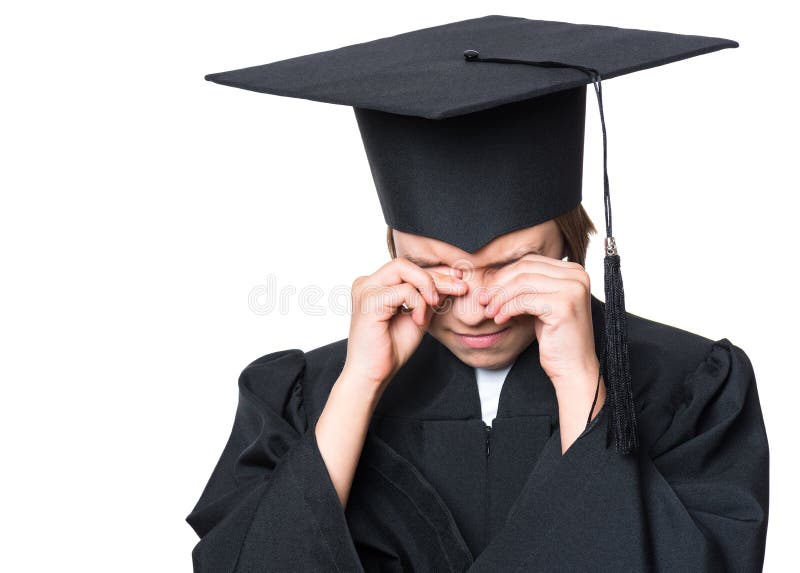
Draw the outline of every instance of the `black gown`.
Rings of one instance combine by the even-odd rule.
[[[606,406],[563,456],[561,450],[557,403],[552,384],[540,365],[536,340],[520,354],[503,384],[497,416],[490,428],[482,420],[475,372],[429,334],[387,387],[375,410],[344,511],[318,449],[313,429],[346,357],[346,338],[307,352],[293,349],[270,353],[247,366],[239,378],[239,402],[231,436],[196,506],[186,519],[200,538],[192,553],[194,572],[337,571],[761,571],[768,517],[769,449],[753,369],[745,352],[725,338],[716,341],[628,313],[629,347],[641,448],[629,457],[616,454],[607,426]],[[591,297],[596,344],[600,348],[604,303]]]

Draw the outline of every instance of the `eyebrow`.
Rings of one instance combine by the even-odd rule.
[[[506,259],[486,265],[492,267],[497,267],[512,263],[518,260],[528,254],[532,254],[543,255],[541,248],[534,248],[532,249],[526,249],[519,254],[516,254]],[[408,254],[403,256],[421,268],[425,268],[443,265],[444,263],[422,257],[418,257]]]

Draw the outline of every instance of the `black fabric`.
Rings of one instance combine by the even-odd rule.
[[[632,393],[625,321],[624,289],[620,259],[612,232],[612,214],[610,198],[610,187],[607,166],[607,136],[602,99],[602,87],[601,74],[597,69],[575,64],[552,61],[538,61],[500,57],[490,58],[482,57],[477,50],[465,50],[464,55],[466,61],[484,63],[520,64],[549,68],[569,68],[579,70],[591,78],[597,99],[603,137],[603,169],[606,234],[605,277],[606,323],[605,330],[606,338],[601,373],[605,372],[605,381],[608,389],[609,415],[618,454],[628,454],[638,447],[637,427]],[[594,402],[588,416],[594,411]]]
[[[353,106],[386,223],[396,230],[434,238],[473,254],[498,236],[549,221],[578,206],[581,200],[586,83],[595,87],[602,128],[606,244],[614,244],[607,166],[607,139],[600,81],[735,46],[739,43],[721,38],[491,15],[422,29],[358,44],[251,67],[205,76],[209,81],[260,92]],[[609,389],[610,413],[618,453],[626,454],[638,447],[637,422],[633,404],[624,320],[624,291],[618,252],[606,250],[607,345],[606,380]]]
[[[608,392],[611,426],[615,441],[615,447],[618,453],[626,454],[638,448],[637,422],[633,395],[627,332],[626,316],[620,258],[617,254],[612,255],[606,254],[604,261],[604,270],[605,310],[606,322],[605,326],[606,358],[604,374]]]
[[[208,81],[258,92],[353,106],[386,223],[398,230],[438,239],[472,253],[497,236],[552,219],[580,205],[581,197],[586,86],[594,77],[573,67],[581,67],[606,79],[737,46],[738,42],[722,38],[494,15],[489,15],[408,32],[353,45],[245,68],[205,75]],[[535,67],[504,63],[481,64],[465,59],[465,51],[480,51],[481,59],[504,58],[519,61],[556,61],[574,68]]]
[[[520,354],[503,384],[497,415],[489,431],[483,422],[475,372],[429,335],[388,386],[373,415],[346,509],[342,510],[311,430],[345,361],[346,339],[304,353],[296,349],[270,353],[247,367],[239,378],[240,401],[230,439],[199,501],[187,519],[201,538],[193,553],[195,572],[292,571],[754,571],[761,570],[768,517],[769,449],[752,365],[744,351],[726,339],[716,341],[627,313],[634,396],[640,423],[641,447],[629,456],[617,456],[607,434],[608,410],[606,406],[562,457],[556,398],[551,383],[540,366],[536,341]],[[595,341],[602,340],[604,304],[592,296]]]
[[[553,60],[595,68],[606,79],[658,66],[726,48],[737,47],[738,43],[729,39],[606,26],[530,19],[500,15],[488,15],[412,31],[352,45],[240,69],[205,75],[206,79],[220,84],[265,93],[434,119],[457,116],[588,84],[590,80],[584,73],[569,69],[530,69],[515,65],[473,65],[464,60],[463,51],[473,49],[488,57],[497,56],[534,60]]]
[[[487,111],[437,121],[358,108],[354,110],[385,220],[394,229],[437,239],[473,253],[498,235],[545,222],[578,206],[582,198],[583,153],[586,86],[581,87],[499,107]]]

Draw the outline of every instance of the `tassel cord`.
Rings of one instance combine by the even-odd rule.
[[[538,67],[575,69],[589,75],[594,87],[599,109],[603,141],[604,203],[606,231],[604,268],[605,272],[605,339],[603,350],[606,373],[607,397],[610,401],[609,429],[613,431],[617,452],[626,454],[638,448],[638,441],[628,352],[626,316],[620,260],[612,232],[612,218],[607,161],[607,136],[602,98],[601,75],[597,69],[585,66],[552,61],[538,61],[504,58],[484,58],[475,50],[465,50],[463,54],[467,62],[489,62],[532,65]],[[589,415],[589,422],[598,397],[600,377],[604,369],[601,364],[594,400]]]
[[[585,429],[588,428],[592,420],[592,414],[594,410],[599,396],[599,392],[600,382],[604,368],[605,357],[606,353],[606,347],[603,343],[603,350],[602,357],[600,362],[596,387],[594,398],[592,404],[590,408],[589,413],[586,424]]]

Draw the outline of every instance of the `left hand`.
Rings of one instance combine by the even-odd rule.
[[[527,314],[535,316],[534,327],[539,346],[540,360],[542,367],[558,391],[561,386],[578,383],[583,384],[590,380],[593,395],[599,370],[599,363],[595,349],[592,320],[590,278],[582,265],[535,254],[529,254],[496,271],[490,278],[479,298],[480,303],[488,303],[485,314],[499,325],[516,315]]]

